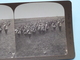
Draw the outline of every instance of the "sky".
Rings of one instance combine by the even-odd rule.
[[[13,12],[11,8],[7,6],[1,5],[0,6],[0,19],[12,19],[13,17],[13,13],[14,15],[14,18],[18,19],[19,18],[29,18],[42,17],[47,17],[60,16],[64,16],[65,15],[63,6],[58,3],[49,3],[45,2],[47,3],[36,3],[22,4],[20,5],[16,8],[14,14]]]
[[[29,18],[42,17],[47,17],[60,16],[64,16],[64,10],[63,6],[57,3],[31,3],[27,4],[22,4],[15,9],[15,18]]]
[[[5,19],[13,19],[13,12],[11,8],[7,6],[3,5],[0,5],[0,20]]]

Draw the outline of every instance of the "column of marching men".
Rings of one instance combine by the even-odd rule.
[[[8,33],[9,27],[11,23],[10,23],[10,21],[2,22],[0,23],[0,33],[3,33],[4,32],[6,34]],[[2,32],[2,31],[4,31]]]
[[[29,23],[31,24],[27,24],[21,25],[15,28],[15,34],[19,36],[20,38],[21,35],[28,36],[30,39],[32,35],[40,34],[44,34],[47,33],[51,28],[53,32],[54,30],[55,32],[57,26],[59,30],[61,33],[62,27],[63,22],[64,24],[64,20],[60,20],[58,21],[53,21],[43,22],[39,21],[41,22],[36,22],[35,24]]]

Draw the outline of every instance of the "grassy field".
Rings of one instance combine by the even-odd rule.
[[[19,37],[17,36],[15,36],[16,48],[16,57],[26,57],[30,56],[28,57],[35,56],[49,56],[53,55],[51,56],[60,55],[65,55],[67,53],[66,50],[67,49],[66,40],[65,25],[65,21],[62,25],[62,31],[60,32],[58,28],[58,26],[55,31],[48,30],[50,31],[44,34],[40,34],[32,35],[31,38],[26,37],[28,36],[23,36],[23,35]],[[64,17],[46,17],[44,18],[34,18],[20,19],[16,19],[14,22],[15,28],[22,24],[33,23],[34,24],[40,20],[43,21],[48,21],[52,20],[50,21],[55,20],[64,19]]]

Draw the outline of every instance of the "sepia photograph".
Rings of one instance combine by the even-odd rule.
[[[45,1],[43,2],[28,2],[12,3],[6,3],[0,4],[0,59],[11,59],[9,60],[16,59],[30,59],[32,60],[37,59],[41,60],[46,59],[48,60],[53,59],[70,59],[74,58],[75,54],[74,49],[73,36],[72,19],[71,6],[71,2],[69,1]]]
[[[68,52],[67,51],[66,33],[65,26],[65,12],[63,6],[58,3],[50,3],[44,2],[46,3],[38,3],[22,4],[20,5],[16,8],[14,13],[15,13],[14,25],[15,35],[16,51],[16,56],[17,58],[30,57],[34,57],[49,56],[56,56],[67,55]]]

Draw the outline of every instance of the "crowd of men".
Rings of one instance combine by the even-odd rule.
[[[7,22],[1,22],[0,25],[0,33],[2,33],[2,31],[5,32],[6,35],[8,32],[8,28],[10,25],[11,24],[10,21],[5,21]]]
[[[33,23],[21,25],[15,28],[15,34],[19,36],[20,38],[21,35],[28,36],[30,39],[32,35],[40,34],[44,34],[48,32],[48,30],[49,32],[51,28],[53,32],[54,30],[55,32],[57,26],[60,32],[61,32],[62,25],[64,22],[64,20],[57,20],[59,21],[55,21],[41,22],[41,21],[34,23],[36,24],[31,24]]]

